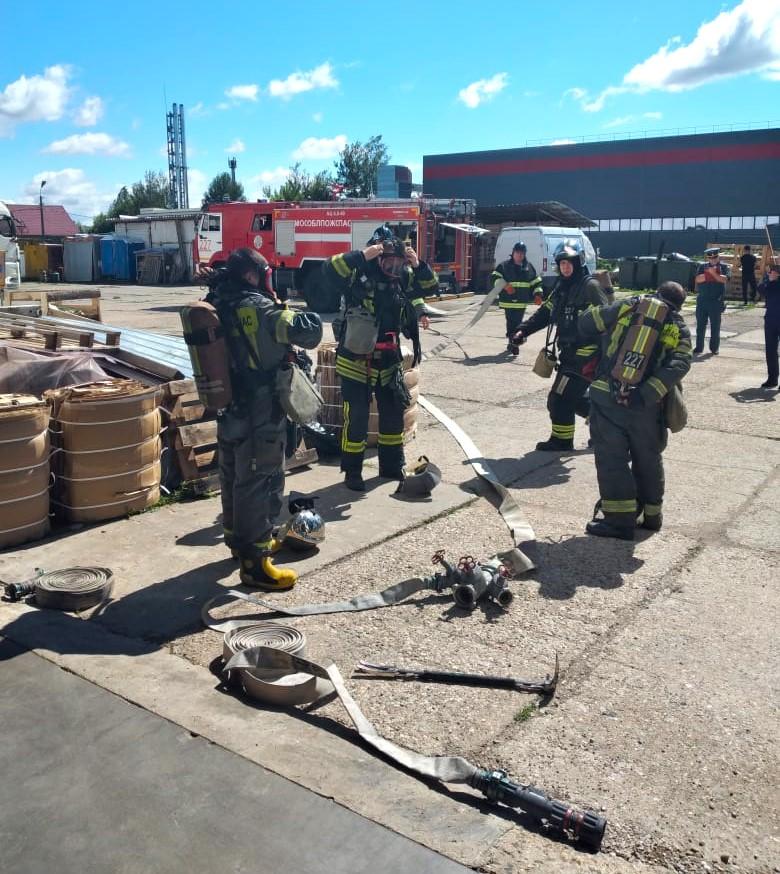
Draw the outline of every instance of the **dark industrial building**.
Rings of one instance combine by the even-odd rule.
[[[596,224],[587,231],[602,257],[613,258],[675,251],[690,255],[699,254],[710,242],[765,244],[767,223],[776,247],[780,241],[780,128],[714,133],[425,156],[423,166],[424,192],[435,197],[475,198],[478,218],[481,209],[533,202],[559,201],[588,217]]]

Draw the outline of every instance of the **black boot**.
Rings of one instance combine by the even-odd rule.
[[[761,384],[760,388],[774,388],[778,386],[778,380],[767,379],[764,383]]]
[[[649,515],[645,514],[640,525],[647,530],[656,532],[661,530],[663,522],[663,513],[658,513]]]
[[[364,480],[360,471],[347,471],[345,477],[345,485],[348,489],[359,492],[365,492],[366,489]]]
[[[379,466],[379,477],[382,479],[393,480],[401,482],[405,479],[405,474],[403,469],[390,469]]]
[[[266,591],[285,591],[290,589],[296,584],[299,574],[290,568],[276,567],[270,555],[261,558],[243,559],[241,565],[240,579],[243,584]]]
[[[563,439],[553,436],[552,436],[546,441],[537,443],[535,447],[537,451],[545,451],[549,452],[573,450],[573,439]]]
[[[630,527],[615,525],[603,519],[591,520],[586,525],[586,533],[595,536],[612,538],[629,541],[634,541],[634,529]]]

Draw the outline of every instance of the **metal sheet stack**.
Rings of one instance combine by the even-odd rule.
[[[55,504],[69,521],[87,522],[107,520],[148,508],[159,500],[160,485],[161,421],[159,406],[159,390],[134,380],[116,379],[47,392],[46,397],[52,404],[52,431],[56,434],[57,451]]]
[[[336,344],[323,344],[318,348],[316,378],[318,387],[323,397],[324,403],[320,419],[323,425],[329,425],[341,428],[343,424],[343,418],[340,379],[335,371],[336,355]],[[404,381],[412,396],[412,403],[404,413],[404,442],[408,442],[416,434],[418,410],[417,400],[419,393],[419,367],[412,367],[412,351],[402,346],[404,377]],[[372,399],[369,417],[367,443],[369,447],[376,446],[378,433],[378,411],[375,399]]]
[[[49,531],[49,407],[38,398],[30,395],[0,394],[0,548],[19,544],[44,537]]]

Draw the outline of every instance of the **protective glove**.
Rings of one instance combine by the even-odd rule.
[[[515,294],[515,289],[510,283],[506,283],[504,286],[503,290],[506,294],[511,296]]]
[[[522,330],[518,331],[512,336],[511,341],[514,345],[521,345],[525,343],[527,339],[525,335]]]

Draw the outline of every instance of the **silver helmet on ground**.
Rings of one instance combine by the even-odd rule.
[[[302,497],[290,499],[289,504],[289,510],[292,515],[280,528],[276,538],[282,541],[291,548],[300,551],[309,551],[317,548],[323,542],[325,535],[325,523],[321,516],[314,508],[315,498]]]

